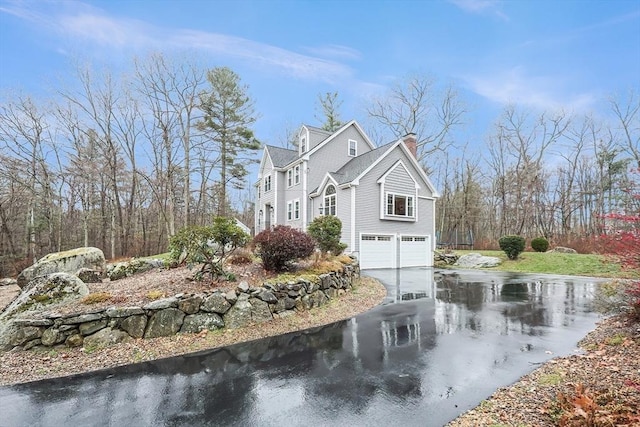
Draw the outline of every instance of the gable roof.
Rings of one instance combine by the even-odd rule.
[[[332,140],[338,137],[341,133],[347,129],[352,126],[361,134],[365,143],[368,144],[371,149],[375,149],[375,146],[370,140],[364,131],[360,126],[355,120],[351,120],[333,133],[329,133],[327,138],[324,139],[307,152],[302,155],[308,159],[310,155],[321,149],[325,145],[329,143]],[[328,132],[323,130],[318,128],[321,132]]]
[[[292,150],[284,148],[274,146],[270,145],[265,145],[265,148],[268,153],[275,168],[282,168],[286,166],[299,158],[297,150]]]
[[[348,183],[354,180],[372,164],[376,160],[383,155],[386,151],[393,143],[389,143],[356,157],[352,159],[344,165],[337,171],[330,173],[334,180],[340,185]]]

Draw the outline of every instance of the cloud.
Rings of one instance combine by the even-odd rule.
[[[267,67],[295,78],[335,83],[351,77],[353,73],[352,68],[337,61],[319,56],[355,59],[360,55],[357,51],[344,46],[330,45],[308,50],[316,55],[306,55],[278,47],[230,35],[210,32],[158,27],[144,21],[108,15],[102,10],[80,2],[55,2],[12,2],[0,8],[2,12],[11,14],[28,22],[38,29],[56,34],[63,39],[57,42],[64,44],[55,49],[60,52],[69,50],[67,44],[84,45],[84,48],[95,55],[102,54],[97,49],[139,50],[171,47],[176,49],[201,50],[216,56],[242,60],[254,68],[263,70]]]
[[[479,75],[461,77],[472,91],[494,102],[504,105],[513,104],[524,105],[544,110],[552,110],[565,109],[573,111],[584,111],[594,104],[596,98],[593,94],[585,93],[574,95],[562,93],[559,79],[548,76],[534,76],[528,75],[524,67],[518,66],[501,72],[496,72]]]
[[[508,22],[509,17],[503,13],[500,7],[502,0],[447,0],[465,12],[479,14],[493,14]]]

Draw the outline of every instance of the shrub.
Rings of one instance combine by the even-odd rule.
[[[548,240],[543,237],[539,237],[531,240],[531,248],[537,252],[545,252],[549,249],[549,244]]]
[[[313,252],[315,247],[313,239],[307,234],[301,231],[292,228],[288,226],[278,225],[272,229],[262,231],[254,238],[257,254],[261,257],[264,268],[269,271],[281,272],[287,269],[289,262],[310,256]]]
[[[316,217],[308,227],[308,233],[315,241],[319,249],[323,252],[330,252],[334,255],[340,255],[346,247],[346,245],[340,242],[342,223],[338,217],[331,215]]]
[[[500,249],[504,251],[509,259],[513,260],[517,259],[518,255],[524,250],[525,246],[525,240],[523,237],[515,235],[508,235],[500,238],[498,244],[499,242]]]
[[[227,258],[233,254],[236,249],[245,246],[251,237],[239,227],[233,218],[215,217],[211,226],[191,226],[183,228],[175,235],[170,238],[169,247],[171,260],[180,264],[185,262],[189,265],[202,264],[201,268],[195,275],[196,280],[201,280],[206,272],[212,278],[225,276],[230,277],[224,270],[223,265]]]

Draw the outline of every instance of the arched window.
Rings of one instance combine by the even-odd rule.
[[[323,207],[322,213],[325,215],[336,215],[336,189],[334,185],[330,185],[326,187],[324,194]]]

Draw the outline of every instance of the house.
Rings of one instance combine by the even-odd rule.
[[[336,215],[342,222],[341,241],[347,245],[346,252],[358,256],[361,268],[393,268],[432,265],[435,240],[435,203],[438,193],[416,159],[416,139],[414,133],[380,147],[375,147],[358,123],[352,120],[333,133],[304,124],[297,134],[298,150],[293,150],[267,145],[264,150],[259,169],[256,186],[255,233],[280,224],[304,230],[313,219],[321,215]]]

